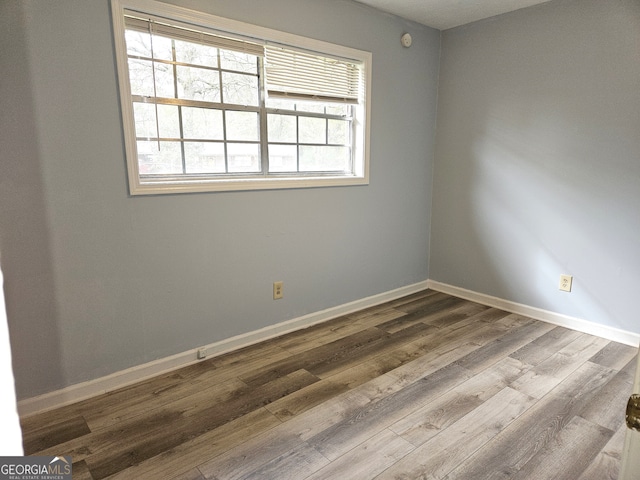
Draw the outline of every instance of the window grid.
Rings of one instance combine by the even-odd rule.
[[[176,7],[152,0],[111,0],[118,68],[130,192],[136,194],[348,185],[368,184],[369,89],[371,53]],[[351,83],[348,90],[336,90],[344,79],[341,71],[327,77],[331,84],[317,83],[317,74],[299,79],[297,58],[313,59],[302,69],[355,69],[359,84]],[[267,53],[275,48],[291,56],[267,65]],[[293,115],[291,120],[275,122],[276,135],[271,142],[271,115]],[[150,36],[158,36],[158,49],[152,53],[150,47]],[[248,55],[258,64],[249,74],[246,68]],[[280,83],[281,73],[295,80],[290,86]],[[270,170],[270,148],[279,167]],[[136,49],[128,49],[131,36]]]
[[[151,41],[152,57],[130,54],[127,58],[139,60],[150,61],[154,72],[154,93],[156,82],[155,78],[156,64],[164,64],[170,66],[172,73],[173,86],[172,98],[156,96],[150,97],[139,95],[132,95],[133,102],[142,103],[153,103],[156,107],[156,122],[159,122],[157,104],[176,105],[178,114],[177,116],[179,137],[165,137],[158,135],[154,137],[136,137],[137,140],[175,142],[180,144],[180,159],[182,175],[194,175],[188,172],[185,142],[215,143],[223,145],[224,159],[224,174],[230,174],[228,144],[230,142],[227,127],[227,111],[249,111],[260,113],[261,109],[260,104],[265,103],[261,97],[258,102],[260,106],[240,105],[226,103],[223,77],[224,73],[254,77],[260,82],[263,77],[260,73],[260,64],[256,65],[256,74],[223,67],[221,48],[216,48],[217,68],[197,63],[181,62],[177,60],[176,45],[176,39],[170,39],[171,47],[171,60],[155,58],[153,54],[153,34],[150,34]],[[218,77],[220,102],[209,102],[179,98],[178,71],[178,66],[182,66],[216,72]],[[222,139],[218,140],[199,138],[186,138],[184,131],[183,107],[192,106],[222,111]],[[245,144],[255,144],[259,142],[235,139],[232,143]],[[163,173],[156,174],[146,173],[145,175],[163,176]]]
[[[300,172],[300,146],[310,146],[321,147],[325,146],[332,147],[346,147],[349,151],[349,163],[344,170],[348,171],[353,168],[353,154],[352,150],[353,128],[353,107],[349,106],[349,115],[338,115],[327,113],[327,107],[324,107],[324,113],[312,112],[302,110],[298,110],[297,104],[293,110],[289,110],[281,108],[266,108],[266,114],[282,115],[295,117],[296,121],[295,128],[295,142],[289,142],[268,140],[268,145],[296,146],[296,172]],[[323,119],[325,124],[324,133],[325,139],[324,143],[314,142],[303,142],[300,138],[300,117],[315,118],[319,118]],[[344,143],[329,142],[329,120],[347,121],[349,126],[347,131],[348,135]],[[342,170],[326,170],[323,172],[313,172],[330,174],[335,173],[342,173]]]
[[[193,63],[178,61],[177,56],[175,39],[170,39],[171,49],[171,60],[154,58],[153,49],[153,33],[151,36],[152,58],[141,55],[129,55],[129,58],[147,61],[151,61],[152,67],[156,72],[156,63],[169,65],[172,71],[173,89],[173,102],[169,102],[161,97],[155,96],[152,101],[156,104],[174,104],[177,105],[179,137],[137,137],[137,140],[146,140],[179,142],[181,170],[182,175],[189,175],[185,142],[191,141],[219,143],[223,145],[224,170],[223,174],[230,174],[229,153],[228,112],[235,111],[226,100],[224,73],[230,73],[240,75],[255,76],[258,80],[258,106],[247,110],[259,112],[260,150],[260,170],[256,173],[269,174],[269,145],[296,145],[295,169],[286,173],[301,173],[301,146],[316,147],[346,147],[351,158],[351,137],[347,138],[345,143],[330,143],[329,119],[352,122],[352,116],[334,115],[328,114],[325,106],[322,113],[300,110],[297,103],[292,110],[266,108],[263,69],[263,58],[257,57],[256,74],[224,68],[223,64],[222,49],[216,48],[217,67]],[[208,102],[179,98],[178,66],[183,66],[217,72],[220,102]],[[198,107],[221,110],[222,114],[222,140],[191,138],[185,138],[184,127],[183,106],[197,105]],[[263,123],[268,114],[292,115],[296,119],[295,143],[268,141],[268,126]],[[324,142],[316,142],[302,141],[300,137],[300,118],[322,118],[324,122]],[[315,173],[342,173],[352,168],[352,161],[342,170],[314,170]],[[134,95],[134,101],[148,102],[148,97]],[[255,142],[235,140],[232,142],[254,144]],[[157,111],[155,120],[159,122]],[[147,173],[146,175],[165,175]]]

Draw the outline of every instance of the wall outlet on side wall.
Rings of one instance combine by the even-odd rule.
[[[572,278],[574,278],[570,275],[561,274],[560,277],[559,289],[562,291],[571,292],[572,286]]]
[[[281,281],[277,281],[273,283],[273,298],[274,300],[283,298],[283,282]]]

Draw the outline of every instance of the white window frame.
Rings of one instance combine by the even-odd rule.
[[[237,21],[151,0],[112,0],[111,5],[121,107],[130,195],[198,192],[249,190],[364,185],[369,184],[369,146],[371,82],[371,68],[372,54],[368,52]],[[349,59],[362,65],[364,86],[359,103],[361,113],[354,123],[353,159],[353,174],[320,175],[295,173],[288,175],[262,173],[258,176],[221,176],[217,175],[180,178],[176,177],[155,179],[141,178],[139,171],[133,106],[129,78],[124,16],[126,10],[139,12],[194,26],[205,30],[213,30],[242,38],[250,38],[263,43],[271,42],[337,58]]]

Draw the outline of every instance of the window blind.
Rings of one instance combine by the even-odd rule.
[[[182,26],[172,25],[163,23],[161,19],[153,18],[142,18],[134,16],[136,14],[125,14],[125,28],[163,36],[178,40],[196,43],[213,47],[245,53],[258,56],[264,56],[264,46],[260,44],[248,41],[200,31]]]
[[[326,57],[319,55],[272,45],[265,45],[267,87],[268,95],[272,96],[299,99],[313,99],[358,104],[362,75],[359,64],[340,59]]]

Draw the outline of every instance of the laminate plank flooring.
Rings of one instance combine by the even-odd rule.
[[[637,349],[430,290],[426,290],[220,356],[93,398],[22,419],[25,455],[71,455],[75,477],[84,480],[135,480],[332,479],[565,479],[600,480],[617,478],[624,438],[624,409],[632,388]]]

